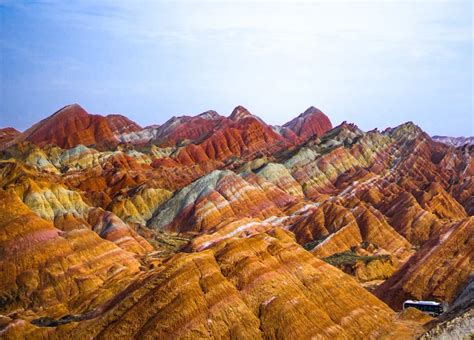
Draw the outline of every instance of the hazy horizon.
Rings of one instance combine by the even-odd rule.
[[[322,109],[336,126],[343,121],[353,122],[365,130],[395,126],[410,120],[432,135],[474,136],[472,69],[473,65],[472,2],[388,1],[311,2],[273,1],[252,2],[248,1],[141,1],[104,1],[69,3],[50,1],[31,2],[0,0],[1,24],[1,66],[0,127],[12,126],[22,131],[68,104],[77,103],[91,113],[106,115],[112,113],[122,114],[142,125],[161,124],[173,116],[194,115],[211,109],[227,117],[235,106],[241,105],[270,124],[280,125],[290,120],[311,106]]]

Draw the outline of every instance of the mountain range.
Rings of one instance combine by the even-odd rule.
[[[21,133],[13,128],[0,129],[0,337],[8,339],[27,338],[283,338],[415,338],[460,316],[472,321],[474,262],[474,147],[470,141],[430,136],[411,122],[383,130],[363,131],[354,124],[343,122],[334,128],[328,116],[313,106],[282,126],[271,126],[239,105],[227,117],[210,110],[195,116],[173,117],[163,124],[143,127],[122,115],[94,115],[75,103],[65,107]],[[402,310],[404,300],[435,300],[451,305],[443,318],[434,319],[414,309]]]

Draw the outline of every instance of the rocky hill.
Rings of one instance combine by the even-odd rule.
[[[30,337],[123,338],[407,338],[419,336],[436,324],[416,312],[400,312],[405,299],[430,299],[454,304],[462,296],[473,293],[467,287],[473,275],[474,223],[474,150],[469,147],[456,148],[436,141],[411,122],[383,130],[362,131],[355,124],[344,122],[334,127],[326,115],[313,106],[283,126],[272,126],[239,105],[227,117],[210,110],[195,116],[174,117],[159,126],[142,127],[121,115],[92,115],[75,103],[62,109],[21,133],[11,128],[0,129],[0,337],[12,339]]]

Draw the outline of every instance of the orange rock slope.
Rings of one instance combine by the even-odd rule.
[[[142,338],[278,338],[282,337],[299,338],[355,338],[388,336],[394,329],[405,327],[398,324],[395,313],[386,305],[361,287],[350,277],[313,256],[290,240],[260,235],[247,239],[223,241],[211,250],[190,254],[178,254],[169,259],[160,267],[139,278],[121,293],[106,303],[87,313],[76,315],[78,322],[73,322],[50,329],[20,324],[9,328],[5,333],[7,337],[19,332],[57,337]]]
[[[411,122],[392,128],[365,132],[347,121],[334,128],[325,114],[312,107],[283,126],[271,126],[239,105],[227,118],[211,110],[196,116],[175,117],[160,126],[141,127],[121,115],[93,116],[77,105],[69,105],[22,133],[9,129],[1,130],[0,173],[0,336],[7,338],[37,337],[112,338],[361,338],[416,337],[429,319],[396,314],[405,299],[429,299],[451,302],[464,291],[473,273],[473,149],[468,146],[457,148],[436,142]]]
[[[133,253],[123,250],[113,243],[101,239],[97,234],[86,228],[63,231],[54,227],[53,223],[41,218],[24,204],[13,191],[0,190],[0,224],[1,274],[1,314],[43,313],[53,317],[84,310],[104,300],[123,289],[130,280],[132,274],[138,272],[140,264]]]

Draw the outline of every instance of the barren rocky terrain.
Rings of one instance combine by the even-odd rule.
[[[383,130],[362,131],[355,124],[344,122],[334,127],[325,114],[312,106],[283,126],[271,126],[239,105],[228,117],[211,110],[195,116],[173,117],[164,124],[142,127],[122,115],[92,115],[77,104],[67,106],[23,132],[10,128],[0,129],[0,338],[34,338],[197,338],[336,339],[399,338],[466,336],[472,331],[472,290],[469,285],[474,274],[474,146],[437,142],[411,122]],[[441,301],[457,308],[438,322],[415,310],[400,311],[406,299]]]

